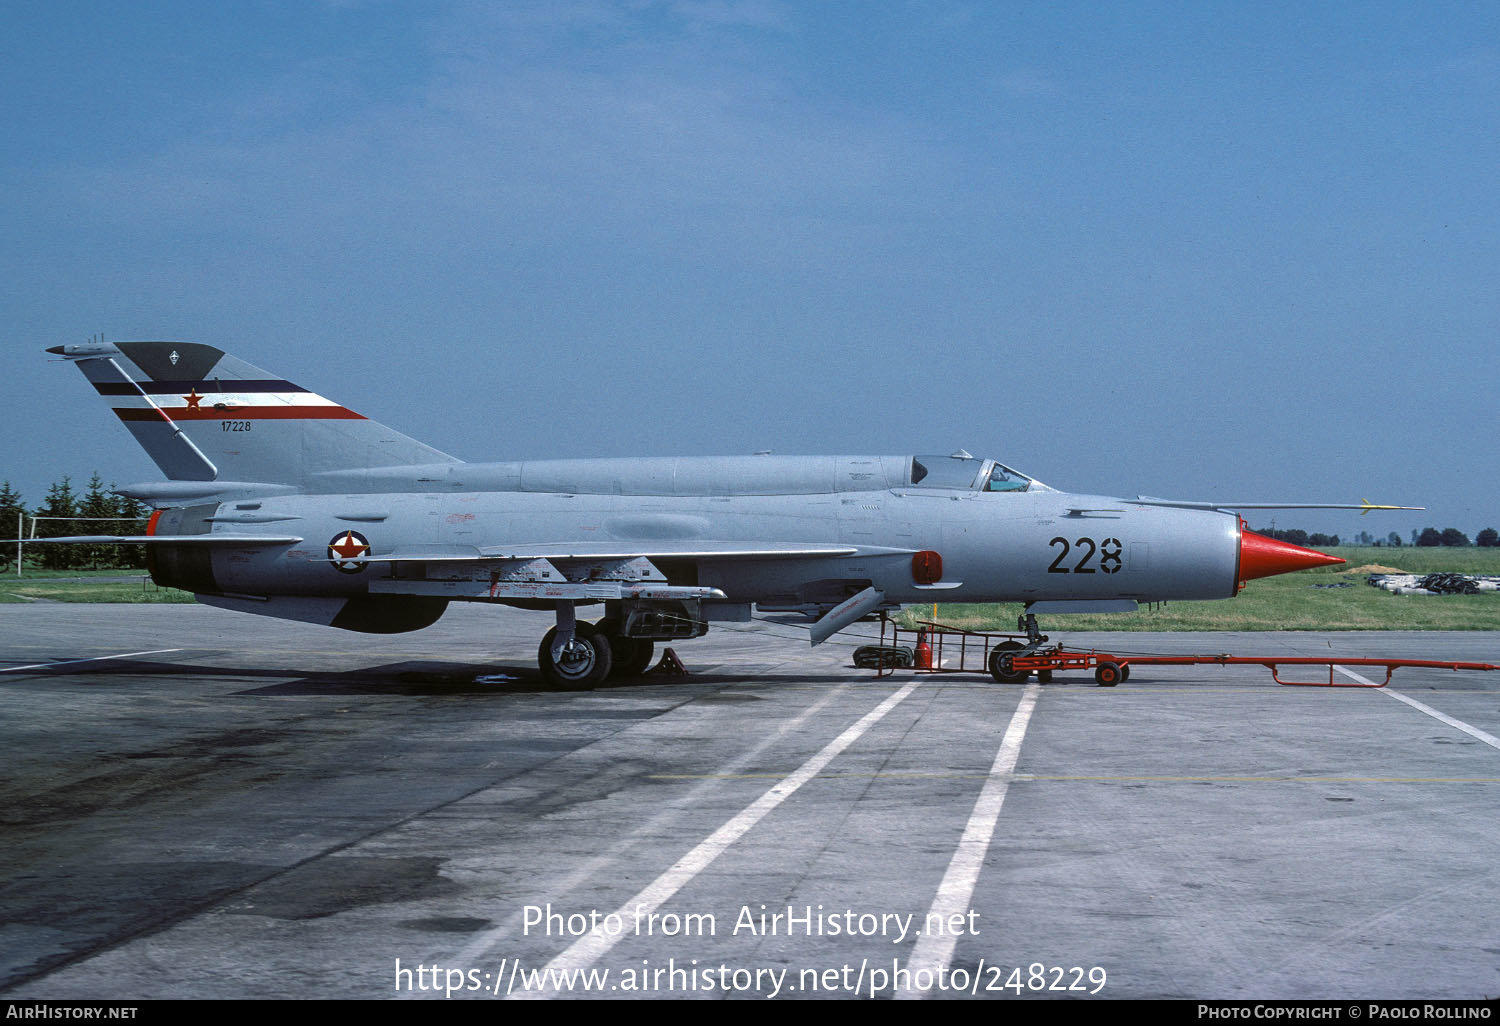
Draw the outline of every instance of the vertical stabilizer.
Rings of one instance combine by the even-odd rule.
[[[75,362],[168,479],[190,481],[226,480],[305,485],[313,475],[325,472],[459,461],[331,401],[204,344],[148,341],[53,347],[47,351]]]

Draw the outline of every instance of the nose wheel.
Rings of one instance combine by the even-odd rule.
[[[1028,642],[1008,641],[999,643],[991,650],[988,660],[988,669],[997,682],[1011,684],[1024,683],[1032,671],[1016,671],[1013,664],[1014,657],[1023,654],[1030,655],[1048,641],[1048,636],[1041,634],[1036,615],[1027,613],[1018,618],[1018,628],[1026,634]],[[1039,684],[1051,683],[1052,669],[1035,670]]]
[[[988,660],[988,669],[997,682],[1007,684],[1017,684],[1024,683],[1030,673],[1014,671],[1013,658],[1016,653],[1024,650],[1025,646],[1018,642],[1009,641],[1000,643],[991,650]]]

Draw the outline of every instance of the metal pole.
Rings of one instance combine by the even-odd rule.
[[[24,511],[18,511],[17,552],[17,558],[16,573],[18,578],[23,574],[21,569],[23,546],[22,538],[24,537]]]

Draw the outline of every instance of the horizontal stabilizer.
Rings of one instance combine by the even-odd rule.
[[[298,489],[292,485],[237,481],[170,481],[135,483],[111,489],[115,494],[159,505],[171,505],[194,501],[204,502],[209,501],[223,502],[249,496],[261,497],[295,493]]]

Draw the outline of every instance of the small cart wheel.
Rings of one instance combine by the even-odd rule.
[[[1123,672],[1120,665],[1111,661],[1105,661],[1098,664],[1095,674],[1096,683],[1102,687],[1114,687],[1123,679]]]

